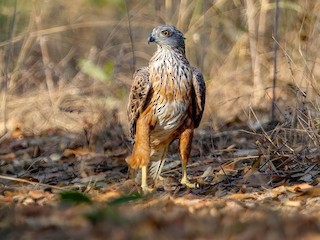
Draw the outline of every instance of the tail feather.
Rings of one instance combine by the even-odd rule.
[[[149,168],[149,174],[151,178],[152,176],[153,180],[157,180],[159,177],[161,173],[166,159],[164,157],[162,160],[154,161],[153,160]]]
[[[167,146],[162,149],[162,150],[155,152],[157,153],[152,152],[150,158],[151,160],[151,164],[149,168],[149,176],[153,178],[154,181],[156,181],[159,177],[162,171],[163,166],[164,166],[166,154],[167,154],[168,147]]]

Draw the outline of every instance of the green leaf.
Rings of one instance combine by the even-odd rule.
[[[107,62],[104,68],[104,70],[108,77],[114,69],[114,65],[113,60],[112,62],[111,60]]]
[[[86,195],[82,193],[75,191],[65,191],[60,193],[60,200],[63,202],[71,203],[75,204],[79,204],[83,203],[86,204],[90,204],[92,202],[90,198]]]
[[[95,209],[91,209],[91,211],[85,214],[85,216],[91,223],[96,224],[105,220],[107,220],[116,223],[122,223],[124,220],[118,210],[118,209],[112,207],[104,206],[106,207]]]
[[[85,216],[91,223],[96,224],[100,222],[105,220],[120,224],[124,223],[127,220],[120,214],[118,206],[129,202],[138,200],[143,198],[143,195],[142,195],[138,193],[134,193],[127,195],[123,195],[111,201],[105,206],[102,208],[94,209],[89,212],[85,214]]]
[[[130,202],[131,201],[135,201],[139,200],[143,198],[143,195],[142,195],[138,193],[133,193],[129,195],[123,195],[109,202],[109,205],[112,206],[119,205]]]
[[[88,75],[89,76],[93,78],[95,78],[102,81],[106,81],[108,77],[104,70],[92,62],[93,61],[83,59],[79,61],[79,65],[81,69],[81,71]]]

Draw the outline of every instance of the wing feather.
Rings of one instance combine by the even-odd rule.
[[[199,69],[195,68],[192,69],[193,73],[193,87],[195,95],[195,100],[194,119],[194,126],[196,129],[199,125],[202,118],[203,113],[205,104],[206,92],[206,87],[204,79],[202,74]]]
[[[148,67],[144,67],[136,71],[133,77],[133,82],[130,93],[129,98],[129,100],[127,108],[127,113],[129,121],[129,134],[132,141],[134,144],[135,139],[136,127],[136,123],[139,116],[144,109],[148,104],[148,96],[150,92],[151,86],[151,82],[149,76],[149,69]]]

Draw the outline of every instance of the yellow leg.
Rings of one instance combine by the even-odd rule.
[[[142,177],[141,186],[143,190],[147,188],[148,187],[147,184],[147,165],[146,165],[142,167]]]
[[[181,184],[182,184],[190,188],[195,188],[196,186],[196,184],[194,183],[190,183],[187,176],[186,165],[183,161],[182,164],[182,175]]]
[[[183,161],[182,163],[182,175],[181,184],[184,184],[188,182],[186,169],[186,165]]]
[[[144,194],[152,192],[152,188],[149,188],[147,184],[147,165],[143,165],[145,166],[142,166],[141,170],[142,170],[141,188],[142,188],[143,193],[146,193]]]

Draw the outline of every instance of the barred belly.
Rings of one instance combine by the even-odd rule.
[[[184,122],[188,114],[187,112],[189,105],[188,103],[174,100],[175,101],[159,104],[155,106],[155,113],[157,120],[156,126],[154,128],[151,132],[150,141],[151,139],[151,146],[155,146],[164,144],[165,145],[169,144],[172,140],[172,136],[174,135],[176,131]]]

